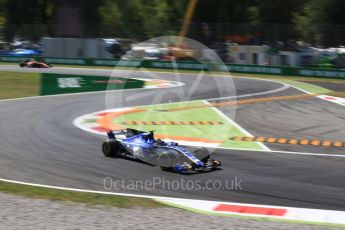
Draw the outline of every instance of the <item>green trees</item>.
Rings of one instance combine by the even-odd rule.
[[[98,9],[98,13],[100,17],[101,25],[101,29],[100,33],[104,34],[104,36],[119,36],[119,33],[124,25],[122,21],[122,19],[123,15],[115,1],[111,0],[104,0],[102,5],[100,5]]]
[[[4,8],[5,4],[5,0],[0,0],[0,31],[3,31],[4,29],[5,23],[6,21],[4,12],[5,10]]]
[[[102,29],[105,34],[120,37],[126,37],[143,40],[152,37],[170,34],[177,34],[175,21],[181,19],[184,9],[182,9],[175,3],[179,3],[179,1],[175,1],[149,0],[151,1],[139,0],[124,1],[118,0],[104,0],[100,6],[98,11],[102,22]],[[173,11],[175,15],[171,15]]]
[[[265,34],[265,37],[272,40],[285,40],[289,38],[296,38],[294,31],[291,29],[294,29],[293,22],[294,13],[298,12],[302,9],[303,5],[306,0],[243,0],[221,1],[204,0],[199,1],[194,19],[197,22],[202,22],[215,23],[213,30],[218,30],[215,32],[231,35],[231,34],[242,35],[250,35]],[[222,23],[221,27],[218,23]]]
[[[343,44],[345,36],[345,1],[341,0],[309,0],[303,7],[302,11],[295,13],[294,18],[294,24],[299,32],[302,39],[319,45],[326,46],[335,46],[333,45]]]
[[[46,25],[49,23],[52,18],[52,12],[51,14],[52,5],[51,1],[45,0],[26,0],[14,1],[4,0],[0,2],[3,16],[5,17],[5,36],[4,36],[6,40],[12,40],[15,35],[17,35],[21,37],[25,37],[31,40],[38,40],[41,36],[46,34],[48,29]]]
[[[274,40],[299,39],[319,45],[329,46],[342,44],[345,39],[345,0],[216,0],[198,0],[189,35],[195,35],[195,31],[201,31],[201,23],[209,23],[214,32],[219,35],[227,35],[236,34],[240,35],[265,34],[265,39]],[[142,40],[157,36],[170,35],[177,35],[189,0],[84,0],[73,2],[83,8],[83,22],[85,26],[83,37],[121,37]],[[32,40],[36,40],[45,35],[54,36],[54,26],[56,22],[56,14],[57,6],[63,1],[59,0],[0,0],[0,27],[6,40],[11,40],[16,36]]]

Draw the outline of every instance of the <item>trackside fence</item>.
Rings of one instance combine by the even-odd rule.
[[[182,70],[208,70],[207,63],[202,63],[190,61],[182,61],[174,63],[165,61],[153,60],[130,60],[104,59],[82,58],[70,58],[48,57],[28,57],[40,61],[44,61],[53,64],[84,66],[112,66],[131,67],[138,68],[142,67],[147,68],[172,69],[176,68]],[[235,73],[261,74],[293,76],[318,77],[323,78],[332,78],[345,79],[345,70],[339,69],[304,68],[300,67],[274,66],[247,65],[237,64],[225,64],[221,67],[221,71],[229,71]],[[0,56],[0,62],[19,62],[29,58],[27,57]]]

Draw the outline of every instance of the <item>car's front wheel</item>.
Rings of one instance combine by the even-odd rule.
[[[210,154],[208,150],[209,149],[207,149],[203,147],[201,148],[197,148],[193,151],[193,155],[200,160],[204,162],[207,162],[210,158]]]
[[[111,139],[110,140],[106,140],[102,145],[102,149],[103,153],[106,157],[119,157],[121,152],[121,145],[118,141]]]

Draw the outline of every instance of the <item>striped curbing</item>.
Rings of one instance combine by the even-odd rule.
[[[126,125],[222,125],[225,123],[218,121],[124,121],[119,124]]]
[[[200,213],[212,215],[230,216],[234,216],[250,218],[255,218],[276,221],[285,221],[302,223],[335,226],[345,226],[344,211],[342,211],[301,208],[280,206],[264,205],[241,203],[214,201],[197,200],[176,198],[160,198],[154,200],[183,209]]]
[[[259,142],[264,143],[276,143],[280,144],[301,145],[308,145],[326,147],[345,147],[345,142],[341,141],[321,140],[314,139],[312,140],[305,139],[287,138],[266,137],[251,137],[235,136],[230,138],[230,140],[237,141]]]

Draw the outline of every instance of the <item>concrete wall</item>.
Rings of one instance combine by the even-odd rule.
[[[266,46],[249,46],[235,45],[230,47],[230,54],[233,59],[235,64],[243,64],[266,65],[271,65],[294,66],[301,66],[301,52],[281,51],[277,55],[272,55],[266,54],[270,47]]]
[[[269,48],[268,46],[251,46],[233,45],[235,46],[230,46],[229,51],[230,49],[230,54],[236,64],[251,64],[264,65],[268,57],[267,52]]]
[[[112,56],[108,51],[107,53],[107,48],[105,42],[101,39],[92,39],[70,38],[43,38],[41,42],[43,46],[43,56],[48,57],[53,57],[76,58],[111,58]]]
[[[298,52],[284,51],[280,51],[279,54],[280,58],[280,62],[279,65],[286,66],[300,66],[300,53]]]

